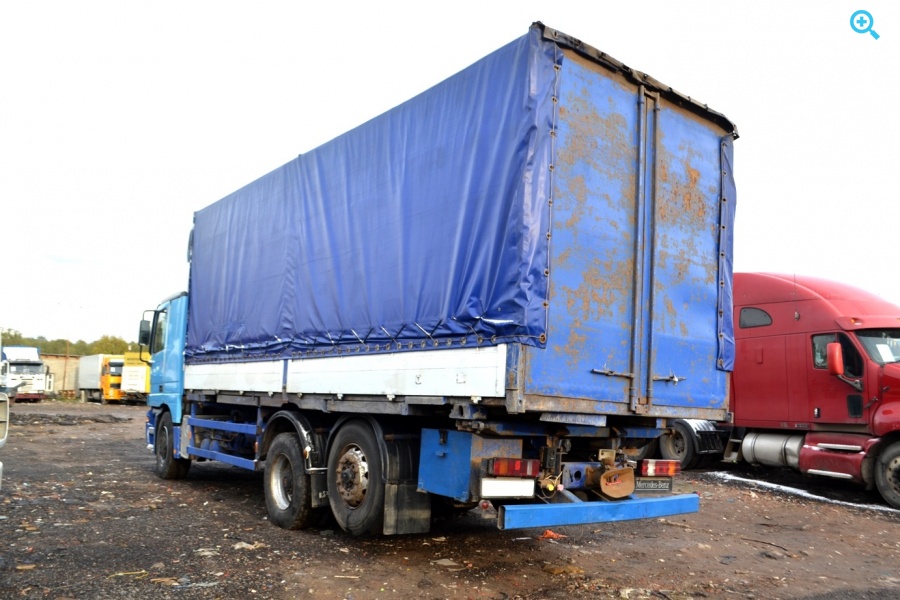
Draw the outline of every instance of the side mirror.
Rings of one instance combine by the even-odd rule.
[[[839,342],[828,343],[826,348],[827,356],[827,364],[829,373],[852,387],[859,392],[863,392],[863,383],[858,379],[851,379],[845,376],[842,348]]]
[[[140,323],[138,342],[141,345],[145,346],[149,345],[150,337],[151,325],[150,321],[146,320],[142,320]]]
[[[827,365],[829,374],[835,376],[840,377],[844,375],[844,371],[842,350],[841,343],[833,342],[827,344],[826,350],[827,354]]]

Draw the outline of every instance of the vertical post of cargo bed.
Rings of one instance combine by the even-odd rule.
[[[631,337],[631,344],[630,365],[631,381],[629,387],[629,406],[632,411],[637,412],[639,403],[637,385],[641,377],[640,367],[641,363],[640,350],[640,343],[642,327],[642,275],[639,263],[643,254],[644,241],[643,204],[643,187],[642,183],[643,175],[644,135],[644,122],[642,117],[644,104],[643,91],[642,85],[638,95],[638,117],[637,121],[638,153],[637,157],[638,173],[636,180],[637,187],[636,192],[635,215],[633,279],[633,319]]]
[[[629,390],[629,399],[630,409],[636,413],[647,413],[647,399],[644,395],[649,388],[647,381],[648,342],[645,327],[650,317],[649,306],[645,301],[647,290],[652,287],[652,263],[647,259],[651,253],[648,249],[648,244],[652,244],[652,238],[649,234],[650,219],[652,215],[647,208],[647,196],[645,190],[647,142],[646,91],[643,85],[638,88],[637,108],[638,112],[637,127],[638,146],[636,188],[637,199],[635,209],[635,244],[633,272],[634,291],[633,298],[633,321],[631,345],[631,384]]]
[[[642,390],[646,390],[645,408],[649,408],[653,403],[653,360],[654,334],[655,328],[653,323],[656,274],[656,249],[655,245],[656,237],[653,233],[656,229],[656,213],[659,137],[659,113],[660,109],[659,94],[648,92],[641,85],[642,107],[641,121],[653,129],[647,137],[652,143],[649,149],[645,148],[642,164],[650,157],[650,169],[649,180],[641,184],[649,190],[646,210],[648,239],[647,244],[648,280],[647,317],[649,324],[646,340],[646,368],[642,372]],[[652,124],[646,124],[647,117],[646,100],[648,96],[654,103],[652,115]]]

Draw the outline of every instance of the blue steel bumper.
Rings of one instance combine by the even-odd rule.
[[[571,502],[534,505],[507,505],[499,507],[498,516],[498,529],[513,529],[588,524],[660,517],[699,512],[699,497],[695,493],[671,496],[646,498],[631,497],[618,501],[598,501],[582,502],[573,497],[567,499]]]

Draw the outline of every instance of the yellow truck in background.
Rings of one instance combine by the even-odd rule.
[[[78,388],[82,401],[91,401],[105,404],[109,402],[121,402],[124,398],[122,390],[122,375],[125,362],[125,355],[96,354],[79,358],[78,375]]]
[[[150,389],[150,367],[146,360],[142,360],[141,352],[125,352],[124,357],[124,366],[122,370],[121,385],[121,392],[125,401],[130,402],[145,403]]]

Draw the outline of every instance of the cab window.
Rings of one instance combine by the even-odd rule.
[[[157,315],[155,325],[155,329],[152,334],[152,338],[151,353],[154,354],[161,351],[165,348],[165,344],[167,335],[168,324],[166,311],[160,311]]]
[[[753,307],[746,307],[741,309],[739,317],[739,328],[751,328],[767,326],[772,324],[772,318],[767,312],[761,309]]]
[[[844,366],[845,375],[849,377],[861,377],[863,372],[863,362],[860,354],[852,343],[849,337],[842,333],[812,335],[812,343],[813,365],[815,369],[827,369],[827,344],[837,342],[841,344]]]

